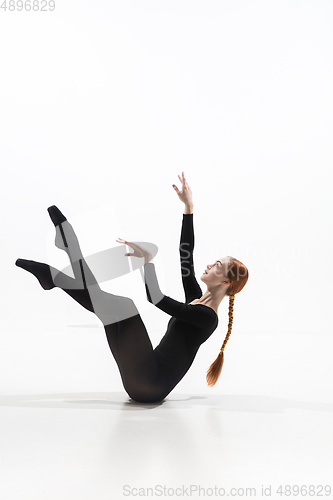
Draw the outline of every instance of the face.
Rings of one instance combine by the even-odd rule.
[[[202,281],[208,285],[215,286],[221,285],[222,282],[226,286],[231,283],[230,279],[226,278],[226,275],[229,262],[229,257],[223,257],[225,258],[220,258],[213,263],[212,264],[208,264],[206,269],[200,278]]]

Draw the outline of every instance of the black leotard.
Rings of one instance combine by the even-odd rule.
[[[167,374],[168,381],[164,396],[169,393],[184,376],[193,362],[200,345],[208,339],[218,326],[218,316],[212,308],[202,304],[192,305],[188,303],[202,296],[202,291],[195,277],[193,261],[194,238],[193,223],[193,214],[183,214],[183,218],[180,242],[180,256],[182,281],[186,299],[186,303],[179,302],[163,294],[159,287],[153,262],[144,265],[146,291],[148,300],[161,310],[172,316],[168,323],[167,330],[160,343],[154,350],[155,355]]]

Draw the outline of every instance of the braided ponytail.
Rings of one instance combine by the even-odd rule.
[[[224,360],[224,350],[231,333],[233,321],[233,313],[234,301],[235,295],[229,295],[229,310],[228,312],[229,316],[228,331],[221,348],[219,354],[215,360],[210,366],[207,372],[206,378],[208,386],[214,386],[216,383],[221,373]]]
[[[228,288],[229,300],[229,310],[228,312],[229,316],[228,331],[221,348],[218,356],[208,369],[206,377],[207,383],[210,386],[214,386],[220,376],[224,360],[224,350],[231,333],[233,322],[233,311],[235,294],[239,293],[248,281],[249,274],[248,270],[244,264],[238,260],[228,255],[230,265],[227,270],[225,277],[229,279],[231,283]]]

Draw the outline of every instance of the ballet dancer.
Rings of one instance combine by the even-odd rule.
[[[232,257],[223,257],[208,265],[200,279],[208,287],[203,295],[195,276],[193,261],[194,240],[193,219],[193,202],[192,191],[182,171],[182,176],[178,175],[181,185],[181,190],[173,184],[174,190],[185,207],[183,216],[179,249],[182,281],[185,294],[185,302],[180,302],[162,293],[159,287],[152,255],[147,249],[140,245],[120,238],[116,241],[130,247],[134,251],[123,255],[144,259],[144,283],[148,301],[170,316],[166,332],[157,347],[153,349],[148,333],[134,301],[129,298],[105,292],[100,287],[82,254],[77,237],[70,223],[55,205],[48,208],[49,215],[56,229],[55,245],[67,253],[73,270],[74,279],[47,264],[18,258],[15,264],[33,274],[45,291],[59,287],[85,308],[95,314],[103,324],[108,344],[117,364],[125,391],[135,401],[146,403],[154,403],[163,401],[185,375],[191,366],[200,347],[212,334],[218,326],[218,308],[224,297],[229,296],[229,316],[228,331],[218,355],[207,371],[206,379],[209,386],[214,386],[221,373],[224,357],[224,350],[232,330],[234,299],[236,294],[240,292],[248,280],[248,271],[244,264]]]

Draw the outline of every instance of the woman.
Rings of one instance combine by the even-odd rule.
[[[234,295],[242,289],[248,280],[248,270],[242,263],[231,257],[221,258],[210,264],[200,278],[208,287],[204,295],[195,277],[193,262],[194,236],[193,227],[193,205],[192,192],[182,171],[182,177],[178,176],[182,186],[181,192],[174,184],[173,188],[185,206],[183,217],[180,244],[180,256],[182,279],[186,299],[185,303],[177,301],[163,294],[159,287],[151,254],[148,250],[137,244],[118,238],[117,242],[129,245],[133,249],[133,253],[126,253],[125,256],[144,258],[144,271],[145,285],[148,301],[171,316],[167,326],[167,330],[159,345],[153,349],[148,333],[137,308],[131,299],[105,292],[101,289],[83,257],[77,238],[71,225],[56,206],[49,207],[48,212],[56,228],[55,245],[67,252],[73,269],[74,279],[47,264],[21,259],[16,260],[16,265],[34,274],[44,289],[61,288],[84,307],[98,316],[104,326],[108,343],[119,369],[124,388],[130,397],[135,401],[149,403],[162,401],[182,379],[192,364],[200,345],[208,339],[218,326],[217,310],[224,297],[229,295],[229,328],[219,354],[207,373],[207,383],[211,386],[215,384],[220,374],[223,363],[223,352],[232,329]]]

